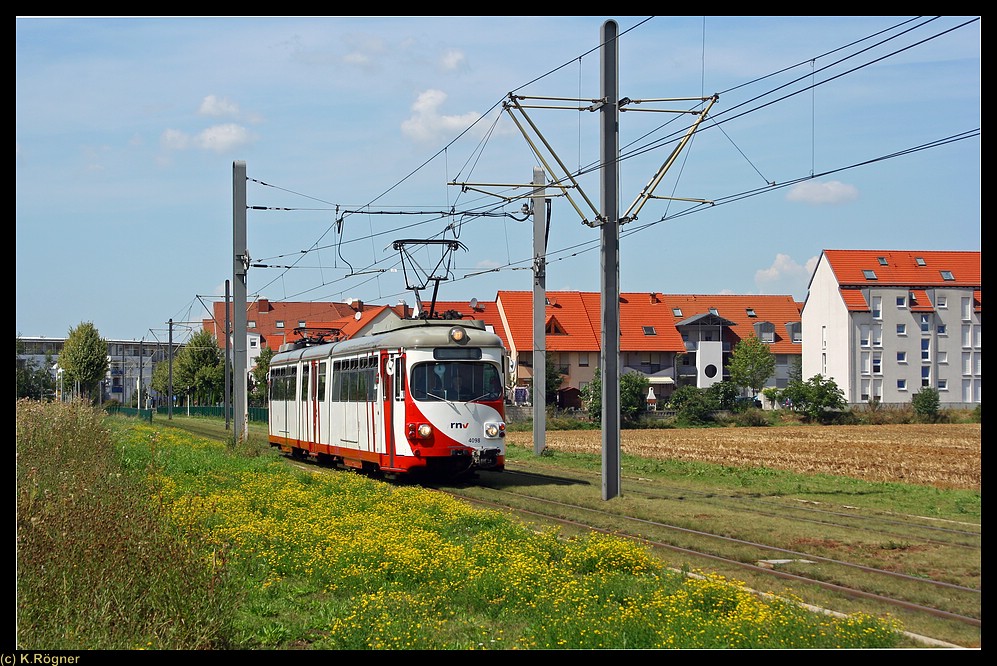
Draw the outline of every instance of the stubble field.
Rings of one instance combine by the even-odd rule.
[[[769,427],[688,428],[621,431],[620,441],[622,453],[645,457],[685,460],[736,466],[758,466],[804,473],[842,475],[870,481],[899,482],[981,491],[981,424],[911,424],[856,426],[791,426]],[[602,448],[601,431],[547,431],[546,446],[554,451],[600,454]],[[510,432],[507,439],[510,446],[533,448],[532,432]]]

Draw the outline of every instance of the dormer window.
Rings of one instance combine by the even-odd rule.
[[[868,269],[862,271],[865,279],[870,280],[879,280],[874,270]]]

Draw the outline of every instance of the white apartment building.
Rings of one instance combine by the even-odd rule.
[[[812,277],[802,314],[802,369],[804,381],[818,374],[835,381],[849,404],[905,404],[923,387],[937,388],[941,407],[972,407],[981,404],[981,252],[964,251],[914,251],[824,250]]]

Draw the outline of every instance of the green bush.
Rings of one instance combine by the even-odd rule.
[[[912,399],[912,407],[919,420],[930,423],[938,422],[940,403],[938,390],[930,387],[924,387],[914,395]]]

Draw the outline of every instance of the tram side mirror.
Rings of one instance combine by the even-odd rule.
[[[385,372],[388,376],[392,376],[395,370],[395,366],[394,359],[390,358],[385,361]]]

